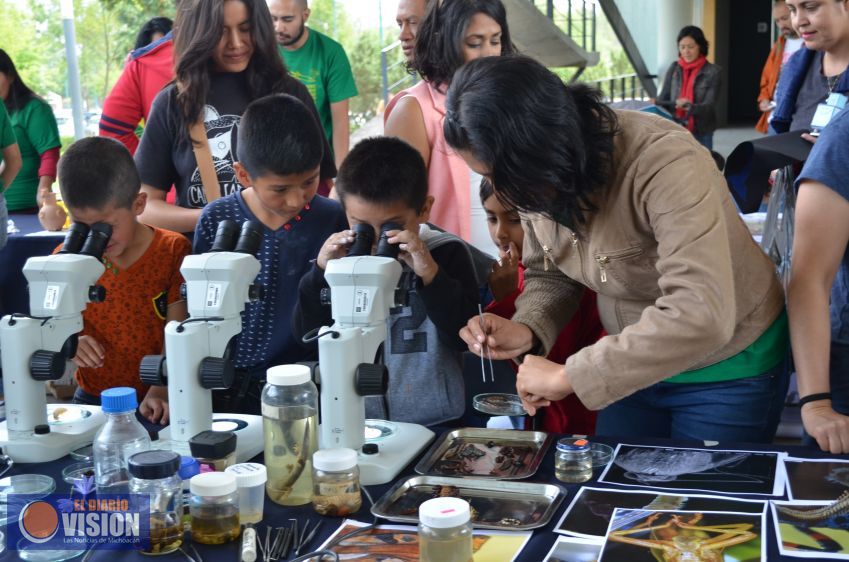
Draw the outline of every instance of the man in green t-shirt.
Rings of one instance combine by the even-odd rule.
[[[348,99],[358,94],[348,58],[342,46],[332,39],[306,26],[310,13],[307,0],[267,0],[274,25],[279,50],[291,75],[303,83],[308,89],[316,104],[325,134],[333,150],[337,169],[348,152],[349,140]]]
[[[6,110],[6,106],[0,103],[0,250],[6,245],[6,223],[9,219],[9,213],[6,209],[6,199],[3,195],[7,185],[11,185],[21,168],[21,152],[18,146],[18,141],[15,137],[15,133],[12,129],[12,123]]]

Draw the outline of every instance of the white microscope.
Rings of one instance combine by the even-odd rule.
[[[361,482],[366,485],[381,484],[390,481],[432,441],[434,433],[421,425],[397,422],[383,422],[370,420],[368,429],[365,418],[365,396],[385,394],[388,381],[386,367],[382,364],[383,344],[387,334],[386,323],[396,299],[396,291],[403,269],[397,259],[398,247],[386,243],[386,231],[401,228],[389,222],[382,227],[376,255],[370,255],[375,233],[370,225],[357,225],[354,229],[356,238],[346,257],[328,261],[324,276],[330,286],[333,326],[320,328],[318,332],[321,420],[319,443],[321,449],[344,447],[357,450]],[[390,428],[378,442],[366,443],[365,431],[377,427]]]
[[[68,232],[62,250],[56,255],[29,258],[22,269],[29,286],[30,315],[17,314],[7,315],[0,320],[0,347],[2,351],[3,384],[6,407],[6,420],[0,424],[0,444],[14,461],[23,463],[46,462],[58,459],[75,449],[90,443],[105,419],[100,407],[74,404],[47,404],[44,381],[60,379],[65,371],[66,361],[76,355],[77,335],[83,328],[82,313],[89,302],[102,302],[105,298],[105,289],[95,284],[105,270],[101,257],[111,235],[111,226],[98,222],[89,229],[87,225],[74,223]]]
[[[233,220],[226,220],[219,223],[214,243],[209,252],[185,257],[180,270],[186,282],[184,289],[190,318],[182,322],[171,321],[165,327],[166,356],[152,355],[143,358],[140,368],[142,381],[153,386],[168,386],[168,396],[170,424],[158,434],[163,445],[183,455],[190,455],[189,440],[198,433],[208,430],[233,431],[237,434],[236,460],[243,463],[263,451],[262,417],[253,415],[212,413],[212,389],[229,389],[234,380],[235,370],[232,358],[236,351],[237,337],[242,329],[241,315],[246,303],[259,298],[261,288],[253,283],[262,266],[255,256],[262,239],[261,226],[250,221],[243,223],[241,230]]]

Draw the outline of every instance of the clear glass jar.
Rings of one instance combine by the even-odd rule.
[[[189,440],[189,446],[193,457],[197,460],[201,473],[214,471],[221,472],[236,462],[236,453],[237,437],[235,433],[230,431],[216,431],[208,430],[198,433]]]
[[[312,495],[312,456],[318,448],[318,392],[312,381],[309,367],[302,365],[283,365],[270,368],[267,372],[267,383],[262,391],[261,405],[263,420],[264,446],[264,460],[267,470],[266,490],[271,500],[281,505],[296,506],[310,503]]]
[[[135,494],[147,494],[150,498],[150,543],[141,551],[146,554],[165,554],[178,550],[183,540],[182,505],[182,482],[177,473],[180,465],[180,456],[175,452],[163,450],[154,450],[133,454],[127,462],[130,475],[129,492]]]
[[[256,463],[241,463],[228,467],[224,472],[233,474],[236,478],[239,500],[240,520],[242,524],[251,524],[259,523],[263,517],[265,493],[265,484],[267,480],[267,470],[264,465]]]
[[[420,555],[419,562],[472,562],[473,558],[472,535],[472,527],[470,517],[470,506],[464,499],[450,497],[430,499],[419,506],[419,523],[418,528]]]
[[[238,539],[240,532],[240,523],[237,487],[235,475],[224,472],[208,472],[194,476],[190,483],[191,496],[189,505],[191,518],[192,539],[196,542],[204,544],[222,544]]]
[[[591,445],[588,440],[581,438],[563,438],[558,441],[555,456],[555,475],[557,479],[565,483],[582,483],[591,479],[593,474],[593,467]]]
[[[312,502],[315,511],[319,514],[325,516],[343,517],[358,511],[362,504],[362,500],[356,451],[348,448],[335,448],[317,451],[313,456],[313,468],[312,472],[313,490]]]

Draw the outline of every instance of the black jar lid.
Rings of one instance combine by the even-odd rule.
[[[180,455],[174,451],[162,450],[152,450],[137,453],[131,456],[128,460],[128,468],[131,475],[136,478],[140,479],[149,480],[165,478],[175,475],[178,471],[180,467]]]
[[[221,459],[232,453],[236,450],[237,437],[235,433],[230,431],[214,431],[209,430],[198,433],[189,440],[189,444],[192,456],[199,459]]]

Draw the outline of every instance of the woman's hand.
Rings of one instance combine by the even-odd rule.
[[[535,415],[538,408],[549,406],[552,401],[560,400],[573,393],[564,365],[553,362],[539,356],[527,355],[518,370],[516,388],[526,410],[531,416]]]
[[[483,317],[475,316],[470,319],[465,327],[460,330],[459,335],[468,346],[470,351],[480,356],[488,355],[497,360],[512,359],[532,349],[535,343],[535,336],[528,326],[486,312]]]
[[[822,450],[834,454],[849,454],[849,417],[836,412],[833,408],[830,401],[823,400],[804,405],[801,410],[803,425],[808,434],[815,439]]]
[[[692,104],[692,100],[689,99],[684,97],[683,97],[676,99],[675,106],[676,104],[676,108],[681,108],[686,109]]]

